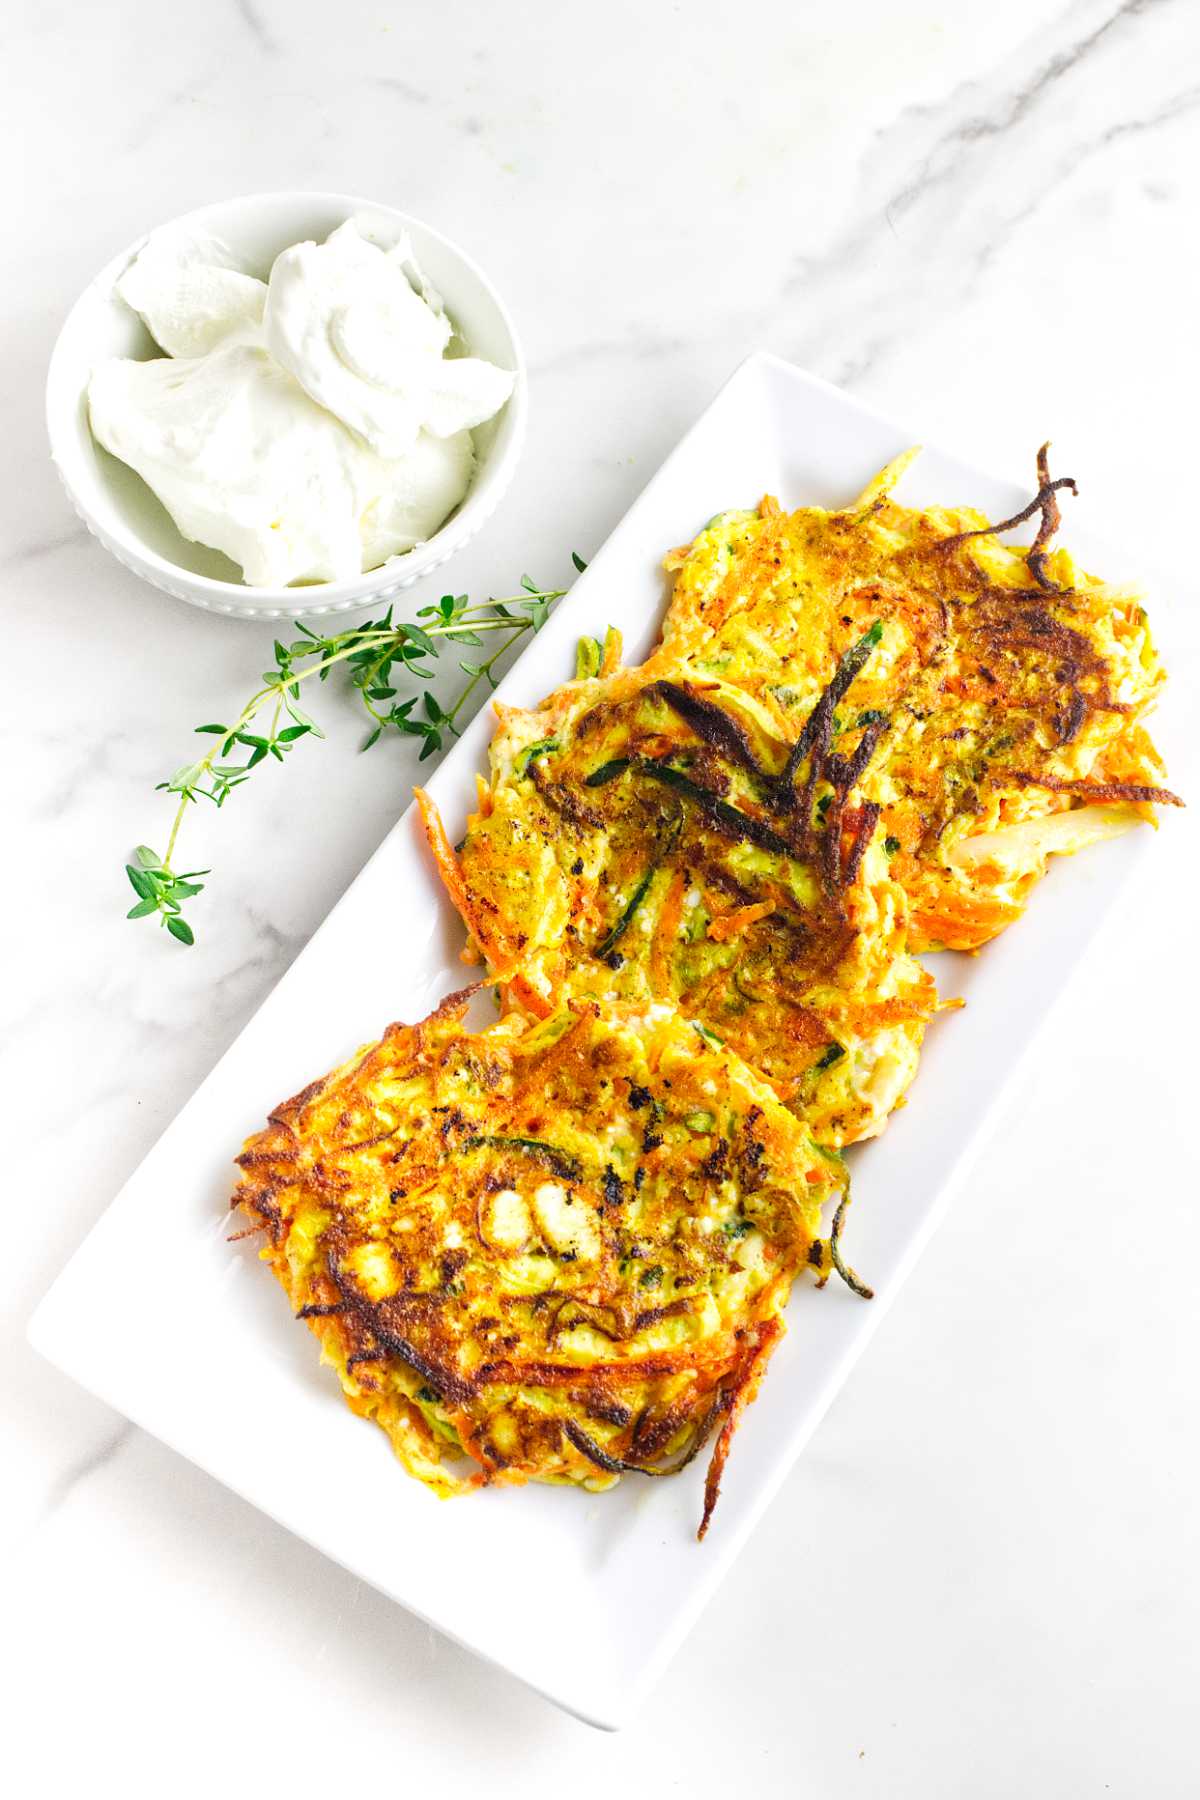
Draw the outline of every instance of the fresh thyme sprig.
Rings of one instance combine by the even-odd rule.
[[[325,638],[298,620],[292,623],[301,636],[289,644],[274,643],[275,666],[262,674],[261,683],[232,724],[209,723],[195,730],[216,740],[206,755],[181,767],[157,789],[180,796],[163,857],[141,845],[125,871],[138,899],[128,918],[157,917],[177,942],[194,944],[193,929],[181,915],[184,903],[203,891],[197,877],[211,871],[176,872],[172,860],[189,806],[206,799],[219,808],[268,756],[280,763],[302,738],[325,734],[299,703],[301,684],[315,677],[323,683],[337,665],[344,664],[371,726],[361,749],[370,749],[388,731],[421,739],[420,761],[443,749],[448,734],[455,737],[481,684],[497,686],[496,667],[512,644],[527,633],[539,631],[565,590],[542,590],[526,574],[519,594],[472,605],[466,595],[448,596],[418,610],[415,621],[393,622],[392,612]],[[467,679],[446,707],[430,689],[398,699],[397,674],[432,682],[442,641],[489,652],[478,660],[460,660],[458,666]],[[266,707],[272,708],[266,730],[250,730]],[[575,569],[582,571],[586,563],[573,552]]]

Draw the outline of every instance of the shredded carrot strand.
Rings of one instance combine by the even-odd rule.
[[[725,942],[772,912],[775,904],[772,900],[744,905],[714,919],[709,924],[707,934],[710,939],[717,942]]]
[[[506,944],[484,929],[466,884],[437,807],[423,788],[417,787],[414,792],[421,815],[427,841],[440,878],[451,900],[472,937],[485,951],[495,973],[505,975],[509,973],[514,960]]]
[[[672,949],[678,934],[685,888],[685,878],[682,870],[677,870],[674,874],[661,908],[651,947],[651,972],[654,991],[661,994],[670,990],[670,960]]]

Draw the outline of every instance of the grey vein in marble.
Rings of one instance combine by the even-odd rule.
[[[990,115],[966,119],[941,138],[911,179],[888,203],[888,211],[901,214],[918,201],[924,201],[932,187],[960,179],[960,165],[952,159],[956,146],[976,145],[1001,136],[1023,121],[1062,77],[1079,68],[1113,32],[1134,17],[1175,4],[1177,0],[1125,0],[1092,32],[1064,50],[1051,54],[1029,84],[1009,96],[1005,104]],[[934,163],[943,157],[945,166],[935,170]],[[895,124],[903,126],[904,115]]]
[[[1016,80],[1028,67],[1029,49],[1025,45],[1007,62],[1014,78],[999,74],[1000,95],[981,113],[979,83],[965,83],[942,104],[907,109],[879,133],[865,164],[889,172],[914,129],[966,111],[969,115],[944,129],[884,199],[867,199],[855,209],[858,222],[818,254],[799,256],[783,288],[782,298],[811,300],[828,286],[844,310],[853,272],[868,277],[874,265],[880,217],[900,239],[905,219],[919,210],[927,215],[935,198],[969,194],[973,180],[969,161],[1033,124],[1059,83],[1086,70],[1100,50],[1136,18],[1175,7],[1180,0],[1127,0],[1084,36],[1045,57],[1029,82]],[[1198,90],[1188,86],[1147,117],[1121,120],[1084,142],[1050,138],[1054,159],[1048,166],[1046,154],[1014,156],[1015,182],[1025,186],[1026,199],[1005,217],[1002,237],[973,238],[967,229],[953,232],[953,256],[946,259],[946,280],[962,302],[976,294],[985,271],[1011,238],[1085,161],[1121,139],[1169,123],[1194,109]],[[884,329],[872,329],[880,311],[873,283],[859,302],[858,346],[838,361],[835,378],[850,387],[857,387],[894,348],[908,309],[893,291]],[[816,355],[815,341],[830,342],[832,320],[820,308],[796,354]],[[928,281],[929,263],[909,263],[908,277],[919,286]],[[957,215],[956,225],[969,220],[968,213]],[[1046,127],[1039,126],[1042,144],[1047,142]]]
[[[81,524],[74,528],[59,532],[48,538],[17,547],[7,552],[6,563],[9,569],[21,568],[44,560],[65,549],[77,547],[90,541],[90,532]]]
[[[266,55],[277,55],[280,50],[280,45],[264,21],[254,0],[234,0],[234,8],[258,46]]]

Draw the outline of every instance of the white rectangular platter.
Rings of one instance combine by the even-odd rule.
[[[408,811],[240,1036],[153,1149],[43,1301],[29,1328],[34,1346],[69,1375],[324,1552],[455,1639],[594,1725],[617,1728],[653,1684],[775,1493],[915,1261],[985,1131],[1002,1090],[1127,875],[1151,847],[1153,834],[1142,830],[1053,867],[1022,924],[976,959],[939,958],[942,991],[965,995],[967,1008],[934,1023],[911,1102],[879,1141],[854,1153],[853,1259],[877,1289],[868,1305],[834,1282],[821,1294],[801,1284],[789,1305],[789,1332],[739,1433],[707,1543],[696,1545],[704,1458],[674,1482],[625,1482],[607,1496],[530,1486],[441,1503],[400,1470],[382,1433],[355,1419],[250,1243],[228,1244],[231,1158],[272,1107],[398,1018],[415,1020],[462,981],[461,934]],[[571,673],[577,636],[619,625],[632,661],[654,641],[665,595],[660,558],[717,512],[774,493],[786,505],[847,503],[885,462],[913,440],[907,431],[772,356],[756,355],[741,367],[669,458],[502,685],[502,700],[531,704]],[[904,480],[905,499],[974,504],[1007,517],[1029,494],[928,450]],[[485,710],[429,783],[454,838],[460,834],[491,729]],[[564,1655],[563,1618],[586,1622]],[[391,945],[391,974],[381,986],[379,942]]]

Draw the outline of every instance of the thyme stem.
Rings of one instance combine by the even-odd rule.
[[[465,596],[443,596],[437,603],[419,609],[413,622],[393,622],[391,613],[324,638],[297,620],[294,628],[303,635],[288,646],[275,641],[275,662],[231,725],[213,724],[195,728],[214,739],[205,755],[176,771],[159,789],[179,795],[163,858],[142,845],[125,869],[138,900],[129,918],[156,916],[178,941],[191,945],[195,935],[180,915],[183,903],[203,890],[193,877],[208,870],[179,874],[173,863],[187,808],[204,798],[219,807],[268,755],[281,763],[301,737],[325,735],[299,704],[301,685],[314,677],[323,682],[337,665],[348,664],[352,683],[372,728],[362,748],[369,749],[386,730],[422,739],[421,760],[443,749],[446,733],[458,737],[462,720],[483,681],[495,688],[497,663],[521,636],[539,630],[566,589],[541,589],[526,575],[517,594],[472,605]],[[419,712],[416,692],[398,700],[391,679],[394,668],[430,682],[442,643],[483,647],[491,636],[500,640],[483,660],[458,663],[466,679],[447,708],[426,688]],[[275,707],[265,736],[250,730],[262,708],[273,698]],[[239,747],[250,752],[244,761],[231,760]],[[572,558],[579,571],[586,566],[577,555]]]

